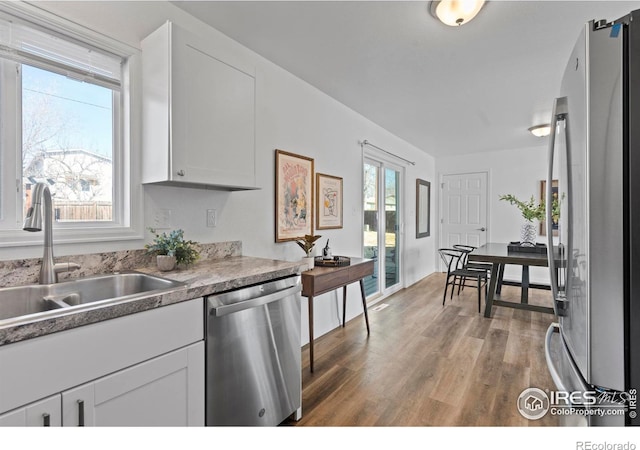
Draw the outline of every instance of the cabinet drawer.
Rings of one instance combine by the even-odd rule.
[[[363,264],[359,264],[349,268],[349,279],[352,281],[358,280],[374,273],[374,260]]]
[[[343,270],[332,273],[328,273],[320,276],[311,277],[312,285],[312,291],[307,294],[311,295],[317,295],[336,289],[349,281],[349,274],[348,270]],[[302,293],[306,295],[307,293]]]

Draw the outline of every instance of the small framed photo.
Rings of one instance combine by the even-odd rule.
[[[275,209],[275,242],[281,242],[290,241],[303,238],[304,236],[313,234],[313,191],[314,159],[280,150],[276,150],[275,172]]]
[[[343,228],[343,179],[339,177],[318,173],[316,176],[316,229],[336,229]]]

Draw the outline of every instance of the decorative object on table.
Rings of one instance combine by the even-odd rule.
[[[535,226],[533,223],[534,220],[544,220],[545,208],[544,202],[536,203],[534,196],[533,196],[526,202],[520,200],[510,194],[499,196],[499,200],[504,200],[515,206],[520,210],[525,221],[521,228],[520,239],[521,246],[535,246],[537,231]]]
[[[508,243],[508,252],[534,253],[547,254],[547,248],[546,244],[542,243],[537,243],[533,246],[523,245],[518,241]]]
[[[351,262],[350,257],[340,256],[334,256],[330,259],[324,259],[324,257],[315,257],[315,265],[321,267],[336,267],[349,266]]]
[[[304,236],[313,234],[313,185],[314,159],[279,150],[275,151],[275,184],[275,235],[275,242],[282,242],[300,239]]]
[[[317,219],[316,229],[336,229],[343,228],[343,179],[339,177],[318,173],[316,176],[316,221]]]
[[[329,240],[328,238],[325,246],[323,249],[323,253],[322,258],[326,260],[331,260],[333,259],[329,245]]]
[[[312,251],[315,245],[315,242],[322,236],[318,235],[305,235],[303,239],[295,241],[301,247],[306,255],[303,259],[304,262],[306,262],[309,269],[313,269],[314,265],[314,258],[312,255]]]
[[[552,227],[553,232],[553,236],[558,236],[558,229],[560,212],[559,193],[559,187],[558,180],[552,180],[552,192],[553,196],[552,211],[553,226]],[[540,202],[543,203],[546,197],[546,190],[547,180],[540,180]],[[547,233],[546,228],[546,217],[539,221],[539,232],[541,236],[546,236]]]
[[[416,238],[421,238],[430,236],[430,182],[420,179],[416,179]]]
[[[155,235],[154,239],[151,244],[146,244],[147,253],[155,254],[157,262],[158,269],[162,271],[170,271],[174,269],[177,264],[189,265],[196,261],[199,257],[199,253],[196,247],[198,243],[194,241],[184,239],[184,232],[182,229],[174,230],[168,233],[158,234],[155,229],[149,227],[149,231]]]

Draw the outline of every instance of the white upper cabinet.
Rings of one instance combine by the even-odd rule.
[[[143,93],[143,183],[148,183],[229,190],[256,189],[255,146],[255,69],[226,51],[217,48],[207,41],[168,21],[142,41]]]

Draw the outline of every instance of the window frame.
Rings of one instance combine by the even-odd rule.
[[[5,3],[0,5],[0,13],[51,31],[70,40],[107,51],[123,58],[121,86],[119,95],[113,97],[120,103],[114,108],[113,165],[113,211],[112,222],[98,222],[54,223],[54,239],[56,243],[70,243],[77,244],[139,239],[143,239],[142,188],[140,181],[140,158],[130,150],[139,147],[140,135],[133,130],[139,130],[140,99],[138,86],[140,78],[140,51],[134,48],[42,10],[32,5],[20,3]],[[0,165],[0,248],[42,244],[42,236],[38,233],[28,233],[21,230],[22,216],[22,194],[21,133],[20,86],[15,83],[0,92]],[[0,64],[0,82],[4,88],[12,83],[7,80],[10,73],[7,67],[19,64],[3,58]],[[1,97],[8,93],[17,97],[10,100]],[[22,77],[16,75],[18,82]],[[16,151],[5,151],[12,148]]]

